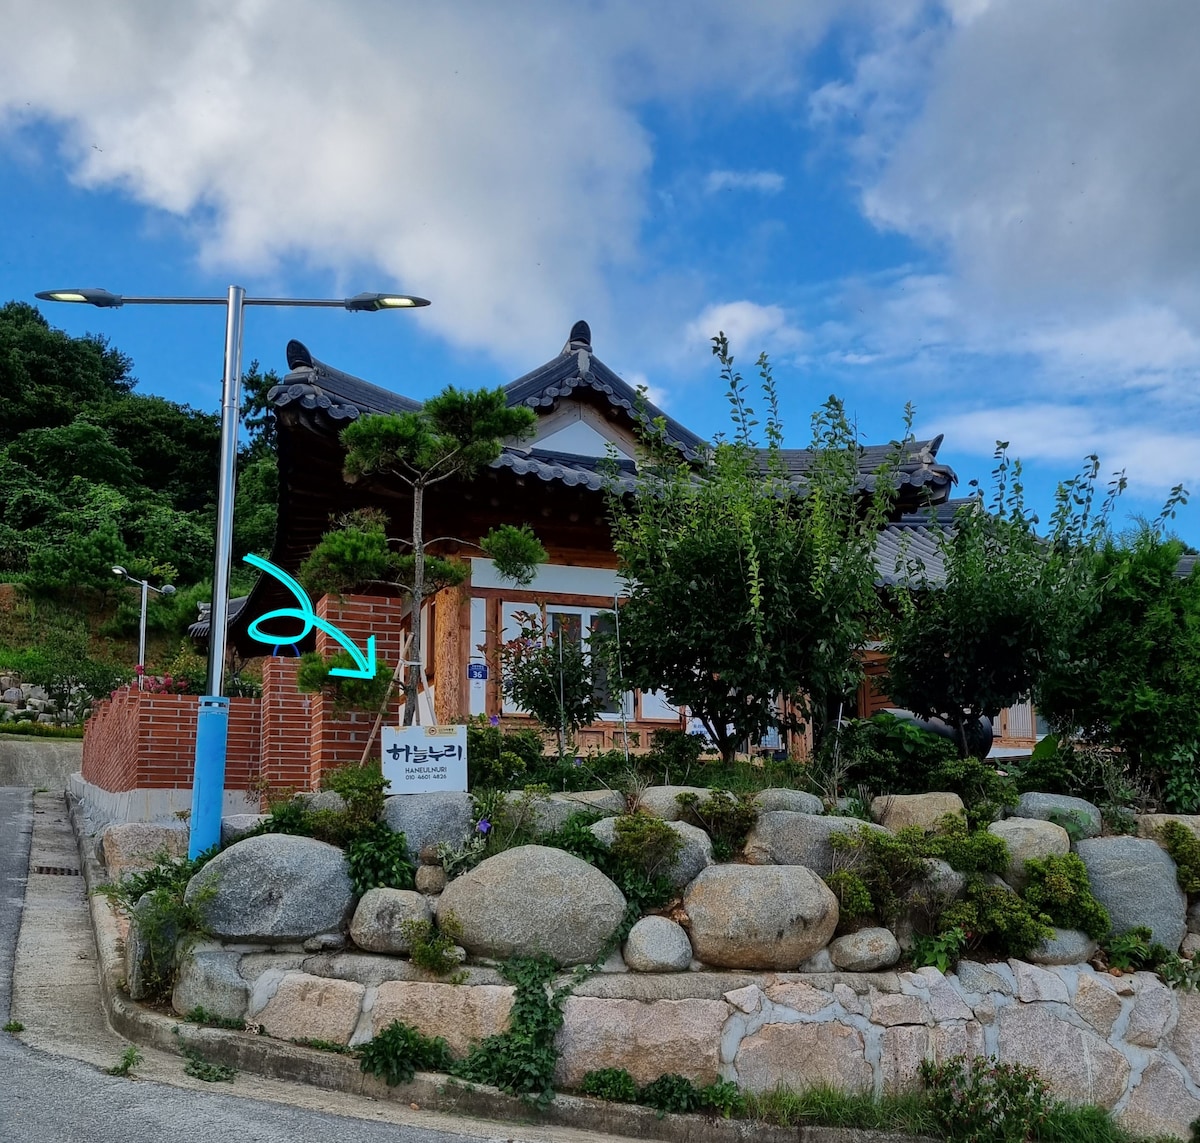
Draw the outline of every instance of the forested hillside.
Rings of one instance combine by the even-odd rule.
[[[219,415],[138,392],[133,361],[101,336],[73,337],[51,326],[37,308],[15,300],[0,308],[0,387],[5,411],[0,420],[0,582],[20,585],[7,599],[26,602],[14,609],[38,620],[25,639],[44,643],[49,631],[84,626],[91,636],[136,637],[137,593],[111,573],[114,564],[154,583],[171,582],[180,590],[171,600],[155,600],[149,627],[176,642],[210,592],[219,447]],[[249,438],[240,453],[234,550],[269,553],[274,530],[277,471],[264,394],[277,378],[253,364],[243,381]],[[0,644],[20,652],[21,625],[6,621],[0,629]],[[220,378],[214,379],[212,407],[219,406]]]

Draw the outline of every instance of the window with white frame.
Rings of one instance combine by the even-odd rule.
[[[631,690],[619,691],[619,682],[606,677],[599,669],[596,673],[598,719],[605,721],[632,720],[636,718],[673,723],[679,720],[679,710],[669,703],[661,692],[644,692],[637,695]],[[612,608],[554,604],[547,604],[543,609],[544,619],[551,632],[576,645],[584,644],[585,649],[593,634],[610,634],[616,631],[616,619]],[[502,608],[501,642],[516,638],[523,625],[520,616],[538,610],[537,605],[505,602]],[[517,713],[517,709],[506,696],[503,701],[504,713]]]

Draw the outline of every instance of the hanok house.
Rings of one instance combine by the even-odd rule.
[[[438,486],[426,499],[425,536],[444,537],[433,550],[468,561],[471,575],[462,586],[440,592],[423,612],[425,697],[438,722],[475,716],[523,717],[506,702],[495,665],[498,644],[517,633],[521,611],[541,612],[552,628],[580,641],[610,619],[621,590],[606,517],[603,465],[615,449],[618,478],[633,478],[640,420],[664,415],[594,355],[588,323],[579,321],[559,355],[506,386],[509,403],[534,408],[539,420],[532,438],[506,448],[489,469],[469,481]],[[287,344],[288,375],[270,394],[277,420],[281,491],[273,563],[293,574],[337,515],[369,505],[387,510],[399,535],[408,535],[412,508],[407,489],[382,478],[348,485],[342,475],[341,428],[360,416],[417,409],[420,403],[324,364],[296,340]],[[277,787],[316,788],[325,768],[360,757],[371,721],[365,714],[337,718],[326,698],[297,693],[295,655],[311,646],[331,654],[327,638],[320,632],[298,647],[283,643],[265,663],[262,700],[235,699],[229,752],[228,797],[260,780]],[[94,715],[85,744],[84,778],[109,791],[159,788],[156,804],[179,803],[189,786],[196,699],[178,699],[167,749],[155,723],[168,717],[157,708],[170,697],[121,692]],[[615,693],[597,722],[579,735],[582,750],[647,746],[654,729],[686,726],[686,717],[659,693]],[[361,644],[374,633],[381,662],[394,667],[410,620],[402,598],[360,595],[321,599],[316,609]],[[937,457],[939,438],[910,445],[900,468],[895,536],[928,527],[928,506],[944,504],[956,477]],[[500,523],[530,524],[550,555],[532,584],[521,590],[505,584],[473,544]],[[259,656],[264,649],[246,631],[252,620],[293,601],[276,579],[262,577],[244,603],[231,609],[230,643],[241,656]],[[698,459],[705,442],[679,422],[665,416],[667,437],[684,458]],[[863,447],[859,459],[860,487],[866,492],[891,445]],[[784,459],[798,478],[812,460],[808,450],[787,450]],[[885,700],[865,685],[859,699],[865,713]],[[119,742],[125,762],[119,774],[107,759]],[[204,617],[193,633],[208,635]]]

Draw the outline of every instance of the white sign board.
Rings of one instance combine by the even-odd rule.
[[[382,773],[390,782],[390,793],[398,795],[440,791],[467,791],[467,762],[466,729],[465,725],[427,725],[404,727],[385,727],[382,731]]]

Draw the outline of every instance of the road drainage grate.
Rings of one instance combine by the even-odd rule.
[[[80,871],[76,868],[65,867],[59,866],[35,866],[33,870],[34,874],[68,876],[80,876]]]

